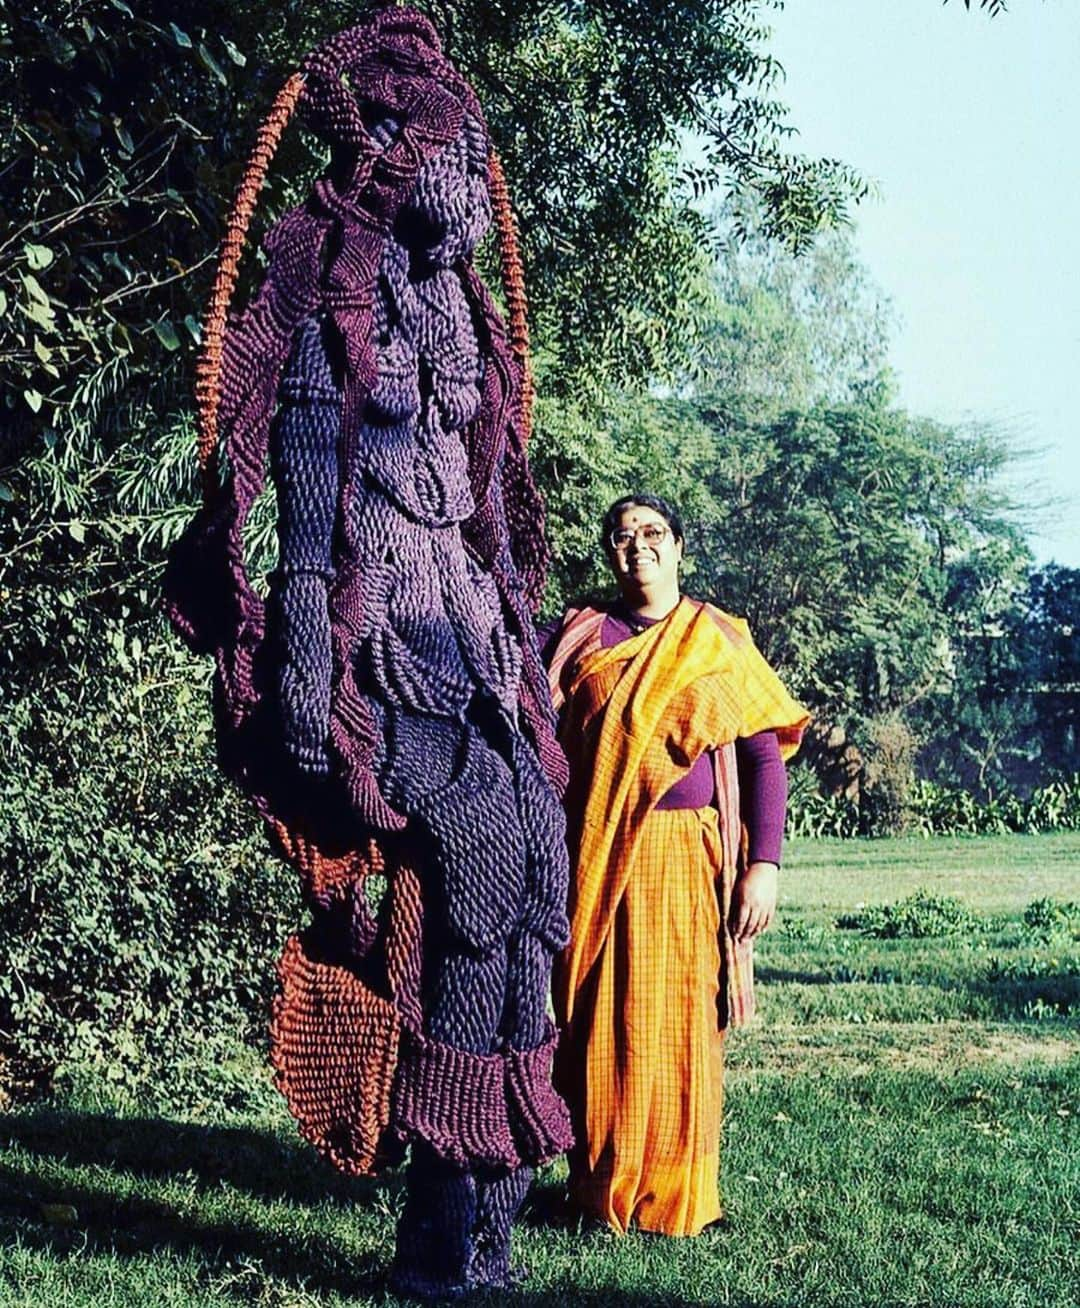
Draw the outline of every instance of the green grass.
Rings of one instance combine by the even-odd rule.
[[[1080,1299],[1080,1052],[1077,943],[1069,929],[1040,933],[1023,926],[1023,910],[1034,898],[1080,899],[1080,836],[805,844],[790,849],[780,921],[760,949],[760,1019],[729,1041],[729,1083],[724,1151],[725,1225],[694,1240],[677,1241],[579,1228],[562,1210],[560,1164],[542,1173],[523,1214],[515,1250],[532,1275],[522,1290],[497,1301],[523,1305],[734,1305],[773,1308],[926,1304],[941,1308],[1073,1308]],[[0,1118],[0,1305],[35,1308],[395,1305],[383,1287],[402,1179],[352,1182],[320,1163],[297,1138],[258,1058],[244,1054],[223,1079],[223,1102],[176,1103],[166,1084],[141,1105],[122,1102],[79,1068],[49,1105],[30,1105]],[[894,902],[918,889],[962,899],[978,920],[968,934],[934,939],[878,939],[835,928],[835,920],[862,904]]]

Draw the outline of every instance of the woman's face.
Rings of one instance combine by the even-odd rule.
[[[622,510],[615,532],[626,537],[618,549],[608,542],[608,561],[623,592],[637,592],[644,588],[678,587],[678,568],[683,552],[683,542],[676,539],[663,515],[653,509],[643,506],[632,505]],[[650,541],[645,536],[661,532],[661,539]]]

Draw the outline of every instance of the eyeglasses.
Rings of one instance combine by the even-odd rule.
[[[623,528],[614,530],[609,537],[609,544],[614,551],[621,552],[628,550],[635,541],[640,538],[646,546],[653,548],[658,547],[672,531],[668,526],[653,523],[641,526],[635,530]]]

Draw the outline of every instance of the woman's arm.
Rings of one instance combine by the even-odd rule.
[[[748,941],[767,929],[775,915],[778,887],[778,873],[786,813],[787,777],[776,734],[770,730],[736,741],[741,816],[749,834],[748,865],[733,887],[730,922],[731,933],[737,941]]]

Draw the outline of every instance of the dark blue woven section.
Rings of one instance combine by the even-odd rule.
[[[338,451],[341,402],[317,323],[308,320],[301,329],[280,393],[280,414],[273,430],[271,449],[278,503],[280,566],[277,594],[281,655],[278,674],[278,694],[284,747],[305,770],[320,774],[329,771],[327,744],[332,678],[331,633],[328,606],[328,584],[333,575],[332,543],[339,490]]]
[[[546,689],[514,560],[500,490],[503,432],[484,483],[470,463],[467,435],[485,395],[485,360],[475,299],[470,300],[462,264],[489,223],[486,131],[467,113],[459,135],[423,167],[383,246],[370,310],[371,345],[378,371],[364,401],[345,418],[336,375],[347,370],[352,345],[340,314],[302,324],[283,385],[273,451],[279,502],[281,565],[275,584],[281,646],[278,683],[284,748],[305,770],[333,774],[342,764],[341,706],[375,731],[371,770],[382,801],[406,821],[401,845],[423,892],[423,1034],[457,1050],[484,1057],[543,1044],[551,953],[566,941],[567,866],[561,806],[536,754],[535,717],[547,714]],[[418,1113],[395,1260],[395,1288],[424,1296],[453,1295],[472,1285],[510,1285],[510,1227],[532,1175],[528,1166],[474,1176],[429,1148],[443,1115]],[[328,951],[357,957],[378,939],[373,920],[345,896],[324,908],[318,937]],[[506,1132],[508,1156],[539,1156],[526,1131]],[[428,1103],[454,1103],[455,1087],[423,1084]],[[384,147],[397,130],[390,121],[372,126]]]
[[[490,1180],[479,1180],[477,1187],[476,1218],[473,1236],[473,1250],[469,1278],[471,1285],[498,1288],[511,1288],[525,1279],[525,1273],[512,1268],[510,1260],[512,1227],[514,1219],[532,1181],[533,1168],[523,1166],[506,1174]]]
[[[442,1160],[419,1142],[414,1147],[407,1171],[407,1197],[397,1230],[391,1285],[396,1292],[428,1298],[455,1297],[469,1288],[469,1277],[473,1255],[473,1231],[476,1215],[476,1181],[469,1173]]]

